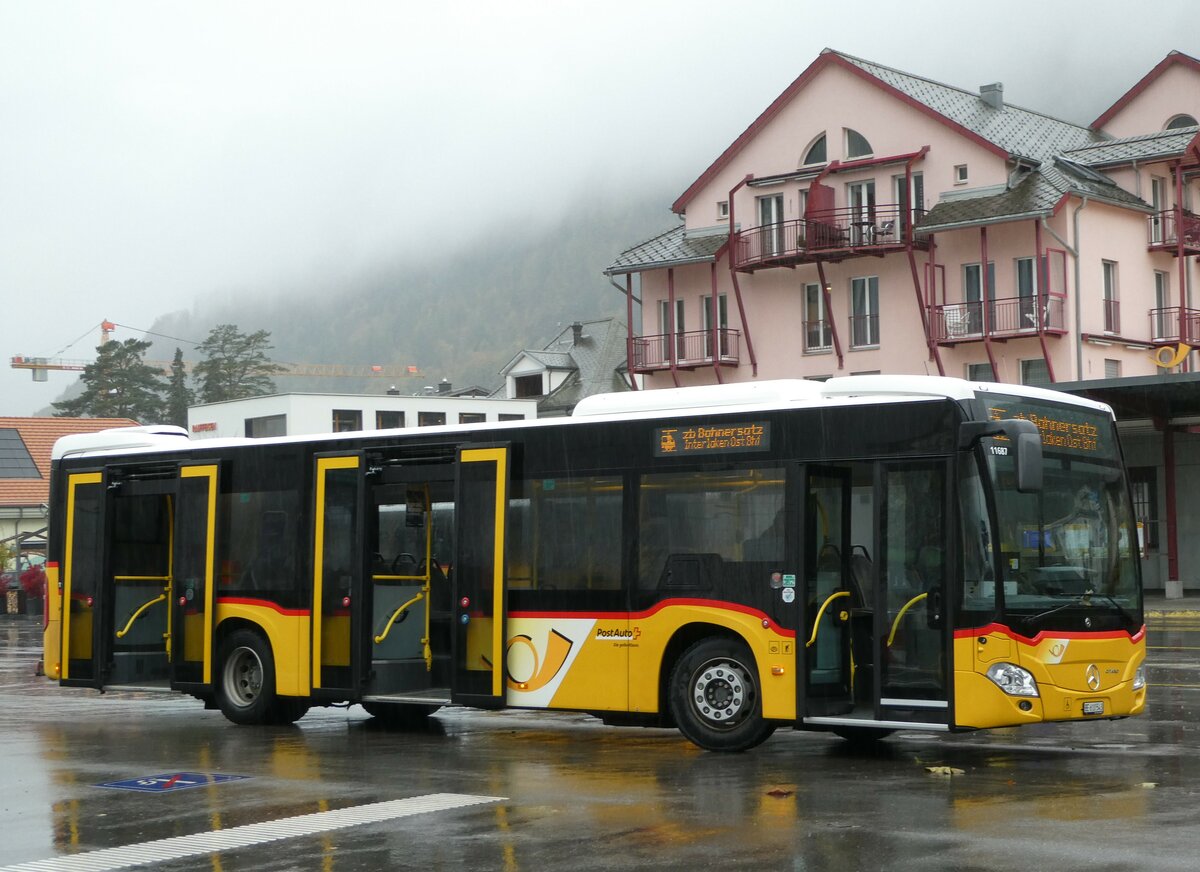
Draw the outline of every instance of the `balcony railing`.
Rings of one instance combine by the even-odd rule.
[[[771,265],[786,265],[834,254],[853,256],[902,246],[905,242],[905,209],[897,205],[879,205],[868,209],[834,209],[803,219],[794,219],[744,230],[737,234],[734,249],[735,267],[740,269]],[[911,213],[912,220],[919,220],[924,210],[916,210]],[[914,239],[914,247],[925,248],[924,240]]]
[[[1200,253],[1200,217],[1186,210],[1168,209],[1147,216],[1148,243],[1149,247],[1176,250],[1181,240],[1187,254]]]
[[[879,317],[876,313],[868,315],[853,315],[849,317],[851,347],[858,348],[876,346],[880,344]]]
[[[1119,300],[1113,299],[1103,299],[1104,321],[1104,331],[1110,333],[1120,333],[1120,307]]]
[[[674,334],[658,334],[635,337],[632,341],[632,366],[635,372],[653,371],[670,368],[672,350],[676,367],[693,368],[714,363],[712,330],[682,332]],[[719,350],[718,363],[736,367],[739,363],[740,332],[722,327],[719,331]]]
[[[1056,334],[1064,332],[1063,315],[1063,298],[1055,296],[1038,298],[1031,295],[991,300],[986,303],[975,301],[934,306],[931,315],[931,330],[935,341],[946,343],[979,340],[983,338],[986,318],[987,336],[992,337],[1007,337],[1038,333],[1039,307],[1043,330]]]
[[[831,323],[826,319],[812,321],[806,320],[802,322],[804,334],[804,352],[821,352],[833,350]]]
[[[1157,342],[1185,342],[1189,344],[1200,344],[1200,310],[1188,308],[1182,309],[1182,334],[1181,330],[1181,307],[1166,307],[1150,310],[1151,332],[1152,339]]]

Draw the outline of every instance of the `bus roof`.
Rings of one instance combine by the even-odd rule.
[[[868,375],[837,377],[824,381],[788,379],[600,394],[581,399],[570,418],[529,419],[519,425],[529,427],[568,425],[581,419],[606,420],[630,420],[665,415],[674,417],[706,411],[742,411],[881,402],[981,399],[980,394],[996,393],[1082,407],[1112,415],[1110,406],[1052,390],[1022,385],[972,382],[950,377],[911,375]],[[56,441],[52,453],[53,461],[77,455],[163,451],[256,444],[260,445],[345,439],[349,434],[344,432],[260,438],[239,437],[190,441],[185,429],[168,424],[110,429],[92,433],[67,435]],[[485,424],[435,426],[419,428],[422,435],[510,428],[519,422],[489,422]],[[390,433],[413,433],[418,428],[362,431],[352,435],[377,437]]]

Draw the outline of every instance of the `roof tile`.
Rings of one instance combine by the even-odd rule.
[[[0,478],[0,506],[38,506],[48,501],[51,453],[54,443],[62,436],[78,433],[87,433],[117,427],[137,426],[138,422],[130,419],[111,418],[23,417],[0,417],[0,429],[16,429],[41,474],[41,479],[26,478],[22,479]]]

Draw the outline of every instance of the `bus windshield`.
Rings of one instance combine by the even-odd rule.
[[[995,418],[1024,418],[1038,425],[1043,439],[1044,486],[1037,494],[1016,491],[1013,457],[1001,440],[983,440],[984,476],[972,468],[962,478],[964,557],[963,626],[975,626],[997,617],[1022,635],[1033,636],[1042,631],[1138,630],[1142,623],[1136,529],[1112,419],[1101,411],[989,394],[989,413]]]

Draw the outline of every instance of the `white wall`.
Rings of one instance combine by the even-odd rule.
[[[240,437],[245,435],[245,423],[247,419],[278,415],[286,415],[286,435],[331,433],[333,410],[355,410],[361,412],[363,430],[375,430],[376,411],[404,411],[406,427],[416,427],[420,412],[444,412],[446,424],[460,424],[460,413],[483,413],[487,422],[499,421],[501,413],[531,419],[537,418],[537,401],[428,395],[413,396],[317,394],[291,393],[194,406],[188,411],[188,428],[191,438]]]

